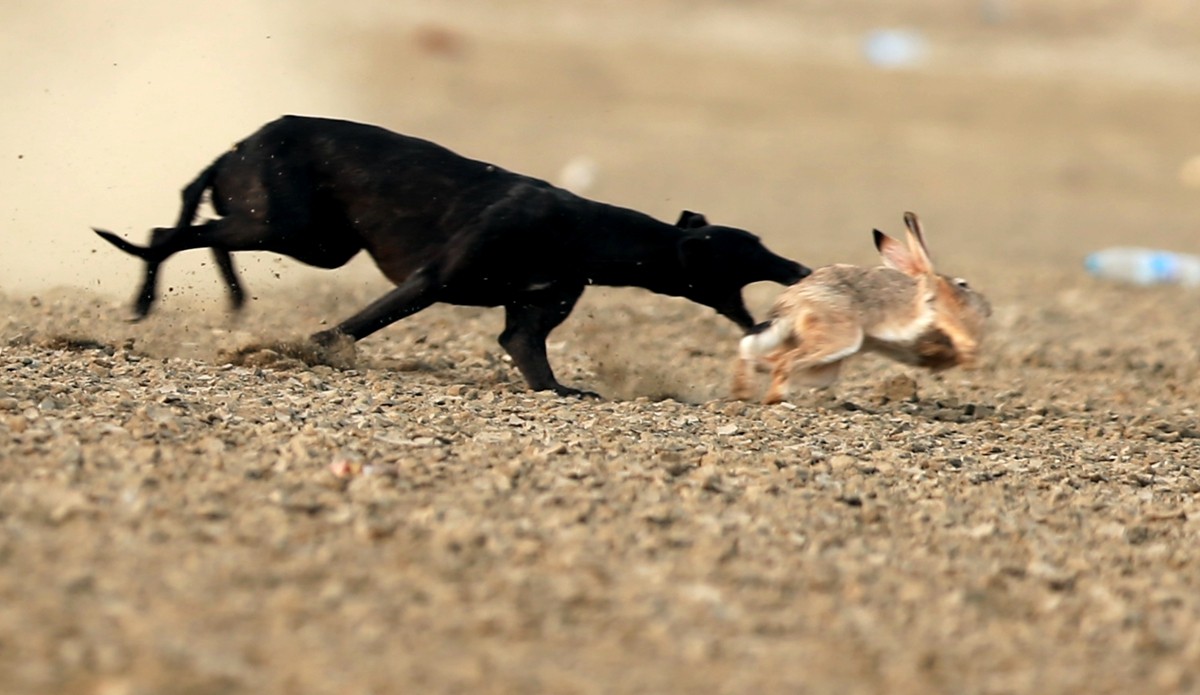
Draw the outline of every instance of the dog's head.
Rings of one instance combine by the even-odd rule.
[[[688,288],[686,295],[689,299],[712,307],[748,331],[755,324],[741,299],[741,290],[745,285],[762,281],[770,281],[785,285],[794,284],[813,272],[806,266],[771,252],[756,235],[740,229],[710,224],[702,214],[684,210],[676,226],[686,231],[678,243],[679,256]]]

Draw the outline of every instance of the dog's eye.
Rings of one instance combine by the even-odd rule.
[[[961,278],[954,279],[954,284],[958,287],[962,289],[969,289],[970,287],[968,283],[965,279]]]

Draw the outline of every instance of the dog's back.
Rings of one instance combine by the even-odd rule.
[[[501,205],[532,215],[558,198],[572,195],[540,180],[462,156],[435,143],[365,124],[333,119],[285,116],[262,127],[223,156],[213,186],[213,201],[220,215],[255,219],[279,229],[287,229],[292,238],[290,255],[310,265],[329,267],[328,259],[366,248],[382,270],[393,282],[400,282],[457,243],[465,247],[479,243],[475,240],[454,241],[481,228],[480,220]]]

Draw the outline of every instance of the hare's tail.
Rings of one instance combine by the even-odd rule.
[[[783,317],[774,319],[765,325],[762,329],[743,337],[739,344],[739,357],[744,360],[753,360],[765,355],[794,339],[791,330],[791,322]]]

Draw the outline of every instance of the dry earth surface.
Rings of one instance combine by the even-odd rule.
[[[367,262],[320,275],[276,259],[246,263],[255,300],[239,320],[229,318],[202,257],[169,265],[161,310],[141,324],[124,323],[139,266],[78,228],[59,245],[87,249],[106,279],[49,287],[3,286],[0,328],[0,692],[111,695],[174,693],[1167,693],[1200,691],[1200,347],[1196,291],[1174,287],[1134,288],[1086,277],[1081,255],[1122,241],[1196,251],[1198,192],[1179,171],[1199,149],[1200,89],[1187,69],[1199,20],[1191,3],[989,3],[991,24],[970,6],[911,0],[884,19],[926,25],[932,49],[923,67],[897,73],[870,68],[855,51],[866,11],[856,3],[678,3],[665,1],[589,6],[479,3],[443,17],[430,6],[317,26],[313,45],[330,45],[326,79],[365,85],[347,114],[440,141],[462,152],[551,179],[574,156],[590,157],[597,173],[589,195],[670,218],[686,207],[759,232],[773,248],[811,264],[873,261],[869,229],[899,230],[902,209],[921,211],[937,261],[983,290],[996,307],[986,353],[978,369],[932,375],[863,357],[832,393],[802,393],[776,408],[730,401],[727,382],[738,333],[707,309],[633,289],[591,289],[550,342],[560,380],[605,394],[584,402],[528,392],[496,342],[500,311],[437,306],[367,339],[336,366],[306,366],[285,343],[345,317],[387,288]],[[178,187],[242,131],[215,136],[189,134],[190,161],[137,179],[168,221]],[[747,295],[761,315],[777,288],[757,285]],[[144,227],[88,218],[140,240]],[[498,8],[518,6],[534,32]]]

